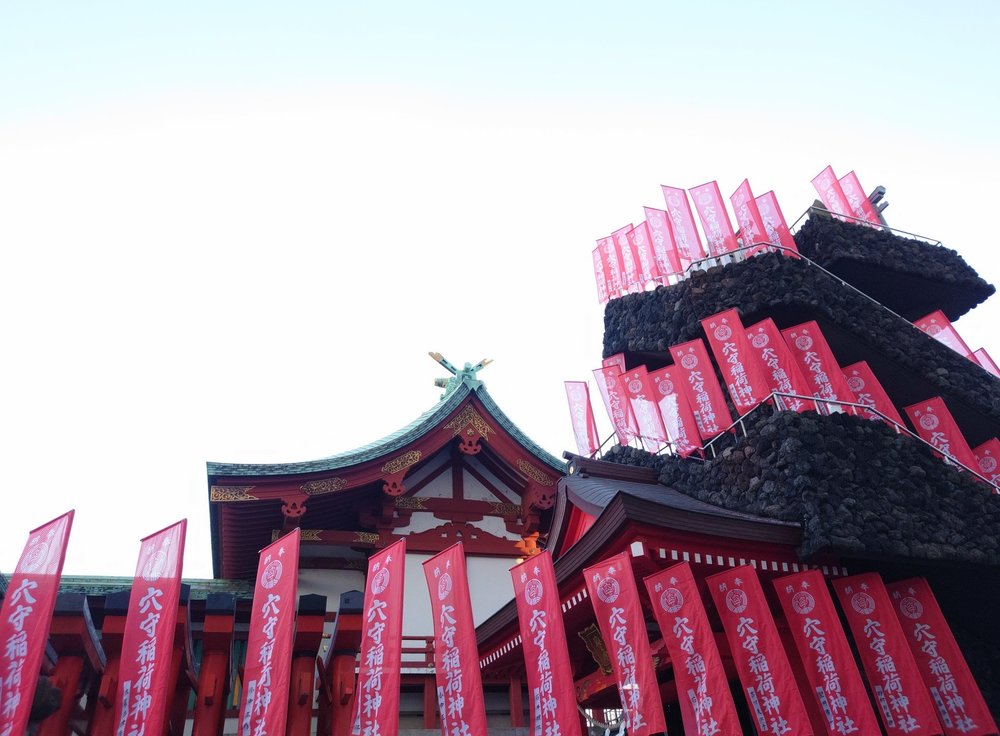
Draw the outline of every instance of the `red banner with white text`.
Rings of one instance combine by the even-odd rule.
[[[644,221],[627,232],[629,243],[637,258],[637,267],[639,275],[640,287],[644,289],[649,283],[666,274],[661,274],[653,248],[653,243],[647,223]]]
[[[725,379],[728,392],[739,414],[744,414],[758,405],[771,394],[759,363],[751,352],[738,311],[733,308],[702,319],[700,323],[706,335],[716,361]]]
[[[75,512],[69,512],[31,531],[21,556],[9,581],[0,612],[0,639],[3,643],[2,667],[0,671],[0,736],[14,736],[26,733],[39,673],[41,668],[60,582],[67,544]]]
[[[404,537],[369,558],[362,618],[362,633],[352,734],[363,736],[376,736],[380,734],[394,734],[398,732],[402,655],[402,634],[403,602],[406,547]]]
[[[817,323],[810,321],[781,331],[782,336],[801,371],[811,385],[813,397],[834,402],[838,401],[855,402],[856,398],[849,388],[845,377]],[[819,403],[819,409],[823,414],[838,410],[837,404]]]
[[[893,606],[924,682],[930,693],[947,736],[993,736],[998,733],[997,726],[928,584],[922,577],[886,584]]]
[[[827,210],[835,216],[845,216],[854,217],[838,179],[834,173],[831,166],[827,167],[812,179],[812,183],[819,195],[822,202]]]
[[[115,712],[116,733],[125,735],[146,733],[163,734],[166,709],[173,696],[174,682],[170,681],[171,662],[181,586],[181,575],[187,523],[185,519],[142,540],[138,562],[132,586],[122,643]]]
[[[592,455],[599,449],[600,443],[587,382],[565,381],[564,385],[568,402],[574,436],[578,451],[581,455],[588,456]]]
[[[858,403],[874,408],[900,426],[904,425],[903,419],[866,361],[860,361],[843,369],[843,373],[847,381],[847,385],[854,394]],[[881,419],[878,415],[870,414],[868,418]]]
[[[532,726],[529,733],[540,735],[557,734],[564,736],[581,736],[580,721],[576,706],[576,696],[564,625],[560,598],[550,552],[545,550],[510,569],[514,590],[527,678]]]
[[[904,411],[919,436],[944,454],[950,456],[968,468],[975,470],[977,466],[974,455],[965,438],[941,397],[933,397],[919,403],[905,407]]]
[[[797,258],[798,250],[797,245],[790,231],[773,191],[770,191],[757,197],[756,202],[765,230],[768,241],[775,245],[783,246],[784,250],[779,251],[786,255]]]
[[[743,247],[754,246],[743,252],[748,256],[767,250],[769,241],[762,217],[758,209],[757,204],[747,179],[746,178],[730,197],[740,234]]]
[[[683,269],[680,256],[673,235],[668,212],[650,207],[644,207],[644,212],[652,241],[654,254],[661,277],[681,273]]]
[[[695,736],[741,736],[742,732],[735,706],[712,629],[695,580],[688,563],[682,562],[653,575],[645,577],[644,581],[663,640],[672,663],[680,708],[685,715],[683,722],[693,724]]]
[[[976,461],[975,469],[984,477],[995,485],[1000,486],[1000,439],[992,438],[972,450]]]
[[[737,248],[736,238],[726,210],[725,204],[716,181],[712,181],[689,190],[704,231],[710,256],[720,256]]]
[[[973,352],[973,356],[977,363],[985,370],[995,377],[1000,378],[1000,368],[988,353],[985,348],[979,348]]]
[[[741,566],[707,577],[706,582],[721,620],[746,701],[758,733],[767,736],[812,736],[813,731],[777,628],[755,570],[749,566]]]
[[[746,328],[745,333],[752,353],[757,357],[766,381],[772,391],[806,397],[812,396],[812,389],[805,379],[773,320],[768,318]],[[815,404],[809,400],[785,396],[776,398],[780,407],[798,412],[815,410]]]
[[[847,639],[822,575],[818,570],[809,570],[773,580],[774,585],[797,649],[801,658],[812,693],[820,706],[829,736],[838,736],[849,733],[868,734],[880,734],[879,727]]]
[[[975,360],[971,350],[959,334],[942,310],[937,310],[913,322],[919,329],[963,356]]]
[[[629,399],[637,424],[639,436],[647,441],[647,448],[651,452],[657,452],[667,440],[667,434],[652,387],[645,366],[639,366],[622,375],[622,381]]]
[[[624,355],[623,353],[618,353],[602,359],[601,367],[608,367],[617,366],[621,374],[627,371]]]
[[[648,374],[653,387],[654,394],[658,397],[657,402],[669,439],[673,444],[674,451],[682,457],[686,457],[701,450],[700,438],[695,418],[684,392],[679,389],[674,375],[677,369],[670,366]]]
[[[854,171],[852,171],[839,179],[842,191],[853,216],[862,222],[878,227],[881,223],[876,209],[864,191]]]
[[[732,418],[726,403],[712,363],[701,338],[668,348],[676,367],[675,376],[687,398],[694,414],[700,437],[706,442],[727,429],[732,423]]]
[[[611,297],[611,293],[612,285],[610,275],[605,267],[603,254],[599,245],[593,250],[592,256],[595,280],[599,302],[602,306],[607,304]]]
[[[631,736],[645,736],[666,732],[664,712],[655,673],[641,604],[628,552],[623,552],[583,570],[583,575],[603,639],[608,649],[621,700],[627,732]]]
[[[883,724],[889,735],[937,736],[943,733],[932,702],[922,680],[880,575],[872,572],[834,580],[832,584],[853,637]]]
[[[610,419],[614,428],[620,444],[625,445],[639,433],[623,384],[621,374],[617,365],[595,369],[593,373]]]
[[[705,257],[706,253],[702,245],[688,199],[686,191],[682,189],[660,185],[662,191],[682,266],[686,268],[691,262]]]
[[[424,562],[423,567],[430,597],[434,634],[434,654],[438,704],[443,736],[487,734],[487,727],[474,624],[469,593],[464,549],[460,541]]]
[[[283,734],[286,726],[291,664],[296,613],[300,530],[295,529],[260,551],[258,568],[252,604],[239,719],[242,734]]]
[[[625,291],[625,287],[622,260],[613,236],[597,239],[597,249],[601,255],[603,268],[607,285],[609,299],[619,298]]]
[[[631,223],[613,232],[611,237],[614,238],[618,251],[621,257],[623,286],[623,293],[636,293],[642,290],[637,254],[628,237],[628,233],[633,227]]]

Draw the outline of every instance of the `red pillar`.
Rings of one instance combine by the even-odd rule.
[[[326,609],[326,597],[319,595],[300,596],[299,601],[291,667],[288,712],[286,731],[287,736],[310,736],[311,731],[317,653],[321,645]]]
[[[349,736],[352,725],[352,712],[355,689],[355,665],[360,646],[362,630],[363,594],[356,590],[341,594],[339,608],[330,648],[326,651],[322,662],[323,670],[323,706],[321,710],[321,721],[329,726],[329,732],[320,732],[320,736]]]
[[[113,736],[116,732],[114,721],[114,709],[118,680],[122,642],[131,590],[125,590],[110,594],[105,599],[105,614],[101,632],[101,641],[107,660],[101,680],[87,732],[87,736]]]
[[[509,683],[509,702],[511,726],[515,728],[523,726],[523,705],[521,681],[520,677],[511,677]]]
[[[62,736],[69,732],[69,722],[77,706],[77,696],[82,674],[87,668],[98,674],[102,672],[105,664],[105,656],[97,637],[85,594],[59,594],[50,631],[50,641],[58,656],[49,682],[61,691],[60,706],[58,710],[43,721],[38,732],[39,736]]]
[[[202,655],[197,690],[192,736],[216,736],[222,733],[228,696],[230,656],[235,620],[235,596],[224,593],[212,593],[207,597],[202,635]]]
[[[182,583],[170,665],[171,673],[169,682],[174,683],[173,695],[167,710],[163,736],[183,734],[188,710],[188,705],[192,684],[189,674],[192,661],[192,647],[191,643],[189,602],[190,598],[190,586]]]

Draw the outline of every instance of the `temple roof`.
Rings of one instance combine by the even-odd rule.
[[[487,391],[482,381],[476,379],[473,371],[465,370],[458,373],[446,392],[437,403],[408,425],[376,441],[348,451],[312,461],[266,464],[248,464],[207,462],[208,476],[282,476],[322,472],[350,467],[389,455],[409,445],[435,428],[470,396],[474,396],[497,423],[518,443],[538,459],[556,471],[563,472],[565,464],[532,441],[499,407]]]

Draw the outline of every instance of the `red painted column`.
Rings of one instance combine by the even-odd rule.
[[[325,736],[349,736],[352,724],[356,674],[356,658],[360,648],[362,629],[363,594],[357,590],[341,594],[339,608],[331,644],[324,657],[324,680],[327,700],[324,716],[329,722],[330,730]]]
[[[192,736],[215,736],[222,734],[229,691],[229,677],[230,657],[235,621],[235,596],[224,593],[212,593],[207,597],[202,635],[202,655],[197,690]]]
[[[523,704],[521,678],[517,677],[511,677],[509,683],[509,701],[511,726],[516,728],[524,726],[523,711]]]
[[[326,597],[319,595],[303,595],[299,599],[290,677],[290,688],[286,732],[287,736],[309,736],[311,732],[316,664],[316,660],[322,639],[326,608]]]
[[[60,706],[57,711],[41,722],[38,736],[62,736],[69,732],[69,723],[77,704],[80,679],[86,668],[98,674],[102,672],[105,664],[105,656],[91,618],[86,596],[82,594],[60,594],[57,599],[49,639],[58,656],[49,682],[61,691]]]
[[[163,736],[183,733],[188,710],[188,705],[192,684],[188,673],[192,660],[192,652],[189,603],[190,597],[190,586],[182,583],[180,594],[177,619],[170,665],[171,669],[170,681],[175,683],[172,700],[168,708],[163,731]]]
[[[101,641],[107,660],[101,680],[87,732],[87,736],[114,736],[116,731],[114,722],[114,701],[117,691],[122,642],[131,590],[125,590],[110,594],[105,599],[105,614],[101,632]]]

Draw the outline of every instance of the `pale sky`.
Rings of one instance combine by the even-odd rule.
[[[1000,6],[992,3],[509,3],[175,2],[156,5],[120,2],[10,2],[0,5],[0,337],[3,347],[0,433],[7,511],[0,519],[0,571],[13,569],[30,529],[74,507],[77,511],[65,571],[74,574],[131,575],[142,537],[183,517],[190,519],[184,575],[211,576],[205,461],[272,462],[314,459],[352,449],[404,426],[438,399],[432,380],[445,374],[425,353],[437,349],[455,363],[495,360],[480,376],[511,419],[553,455],[574,447],[561,381],[587,379],[600,360],[603,326],[589,259],[595,239],[642,217],[642,205],[661,207],[660,183],[688,188],[715,179],[726,197],[747,177],[757,194],[773,189],[790,222],[816,198],[809,180],[829,163],[840,175],[855,169],[865,189],[886,185],[889,225],[940,239],[996,285],[1000,267],[993,225],[1000,158],[995,44]],[[998,296],[956,323],[966,342],[1000,356]],[[596,405],[602,436],[610,426]]]

